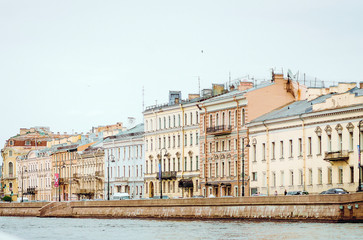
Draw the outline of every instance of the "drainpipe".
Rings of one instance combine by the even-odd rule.
[[[181,135],[182,141],[182,168],[181,179],[183,179],[184,171],[185,170],[184,167],[185,164],[184,159],[185,143],[185,138],[184,133],[185,135],[185,130],[184,128],[185,124],[184,119],[185,121],[184,113],[184,109],[181,103],[179,105],[182,112],[182,117],[181,115],[182,120],[182,124],[181,128],[182,136]],[[182,196],[184,199],[184,189],[182,186]]]
[[[237,121],[237,167],[237,196],[239,196],[240,188],[240,168],[239,163],[240,153],[239,149],[240,143],[239,134],[240,128],[239,130],[240,125],[238,121],[239,113],[239,103],[235,96],[234,95],[233,100],[236,102],[237,106],[237,115],[235,121]],[[244,195],[244,194],[245,193],[241,194]]]
[[[304,121],[302,117],[302,114],[300,114],[299,117],[302,122],[303,138],[303,190],[306,191],[306,183],[305,179],[306,173],[306,148],[305,125]]]
[[[270,171],[270,167],[269,150],[269,129],[267,125],[265,124],[265,120],[262,122],[266,129],[266,138],[267,136],[266,143],[266,152],[265,150],[266,158],[266,173],[267,191],[267,195],[269,195],[269,188],[270,186],[269,181]]]
[[[205,159],[204,170],[205,185],[206,195],[205,197],[207,197],[207,187],[206,185],[208,180],[207,173],[208,159],[207,142],[207,121],[206,123],[207,117],[207,112],[206,108],[203,103],[202,106],[203,110],[204,109],[204,142],[205,143],[204,146]]]

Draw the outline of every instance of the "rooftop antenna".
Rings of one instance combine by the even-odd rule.
[[[145,107],[144,109],[144,85],[142,88],[142,109],[144,112]]]

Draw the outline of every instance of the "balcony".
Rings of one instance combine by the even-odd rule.
[[[176,179],[177,173],[176,171],[164,171],[166,172],[161,172],[161,178],[165,180],[167,180]],[[159,172],[158,172],[156,177],[159,178]]]
[[[349,152],[346,150],[340,150],[342,151],[326,152],[325,151],[325,155],[324,160],[327,161],[331,162],[340,161],[347,161],[349,158]]]
[[[232,126],[230,125],[218,125],[220,126],[208,127],[207,130],[207,134],[210,134],[218,136],[219,135],[223,135],[230,134],[232,131]]]

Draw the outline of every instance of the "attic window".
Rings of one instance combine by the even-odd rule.
[[[12,146],[14,145],[14,141],[12,140],[10,140],[9,145]]]

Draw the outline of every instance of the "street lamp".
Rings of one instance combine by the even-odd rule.
[[[111,158],[111,162],[115,162],[114,157],[112,154],[110,155],[108,155],[108,184],[107,189],[108,193],[107,196],[107,200],[110,200],[110,184],[109,179],[110,173],[109,169],[110,167],[110,160]]]
[[[168,153],[166,149],[165,148],[161,148],[163,149],[160,149],[159,167],[159,173],[160,189],[160,199],[162,199],[162,164],[161,166],[162,158],[162,151],[165,150],[165,155],[163,156],[167,157],[168,155]]]
[[[24,186],[23,181],[23,173],[28,171],[27,170],[24,166],[24,168],[22,167],[21,177],[22,181],[22,185],[21,189],[22,197],[21,202],[23,202],[23,184]]]
[[[65,164],[64,161],[62,165],[59,165],[59,174],[58,179],[59,177],[58,183],[59,181],[58,186],[58,191],[59,189],[58,194],[59,202],[61,202],[61,193],[60,195],[61,191],[61,186],[60,182],[61,176],[61,168],[65,168]]]
[[[359,169],[358,176],[359,174],[358,187],[357,192],[361,192],[362,191],[361,184],[362,177],[361,174],[361,133],[363,130],[363,120],[360,120],[358,125],[359,135],[358,152],[358,171]]]
[[[244,167],[245,169],[245,158],[244,160],[245,154],[245,147],[244,142],[243,140],[242,147],[242,198],[245,194],[245,172]],[[250,147],[251,146],[247,143],[246,147]]]

